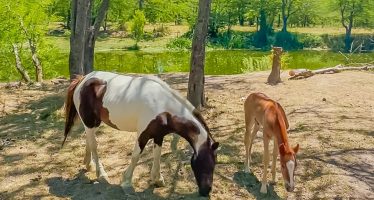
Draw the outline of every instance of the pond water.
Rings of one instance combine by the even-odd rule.
[[[177,72],[189,72],[190,52],[185,51],[183,52],[174,52],[170,51],[162,52],[124,51],[110,51],[108,52],[97,52],[95,55],[95,70],[101,70],[128,73],[154,73]],[[237,74],[254,71],[266,70],[271,68],[271,52],[252,51],[244,50],[214,50],[207,52],[206,60],[205,73],[211,75]],[[341,54],[327,51],[317,51],[305,50],[303,51],[288,52],[283,55],[283,69],[294,69],[298,68],[315,69],[327,67],[332,67],[338,64],[347,63],[347,58]],[[68,53],[62,53],[59,56],[59,61],[45,69],[46,74],[46,78],[50,78],[61,75],[68,76]],[[0,81],[18,80],[19,76],[14,67],[5,66],[1,66]],[[350,62],[361,63],[374,62],[374,53],[366,53],[364,54],[355,54],[349,57]],[[34,75],[30,62],[29,71],[30,75]],[[6,68],[11,73],[3,73]]]
[[[134,52],[112,51],[113,52],[97,53],[95,57],[95,65],[98,70],[104,70],[122,72],[145,73],[172,72],[189,72],[190,52],[168,52],[156,53]],[[271,68],[271,53],[258,51],[234,50],[216,50],[207,52],[206,60],[205,73],[213,75],[237,74],[246,72],[264,70]],[[284,69],[295,69],[299,68],[316,69],[335,66],[339,64],[343,64],[347,62],[347,58],[339,53],[324,51],[297,51],[284,53]],[[349,57],[350,62],[361,63],[365,63],[374,61],[374,53],[369,53],[365,54],[355,54]]]

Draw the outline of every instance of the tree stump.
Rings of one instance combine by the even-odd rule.
[[[280,75],[281,61],[282,47],[273,47],[273,55],[272,70],[267,80],[268,84],[272,85],[276,85],[277,83],[281,82]]]

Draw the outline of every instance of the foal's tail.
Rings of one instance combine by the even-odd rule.
[[[62,147],[63,146],[66,140],[67,136],[71,129],[77,116],[77,111],[73,101],[73,97],[76,86],[83,80],[84,76],[80,75],[73,79],[68,88],[67,95],[65,103],[65,124],[64,139],[62,143]]]

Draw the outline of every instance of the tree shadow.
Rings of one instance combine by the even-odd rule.
[[[281,199],[278,195],[274,190],[274,186],[270,184],[269,184],[268,188],[268,192],[269,193],[265,194],[260,193],[261,183],[253,173],[246,173],[243,171],[239,171],[234,174],[234,178],[233,179],[239,186],[244,187],[250,193],[255,196],[256,199]]]

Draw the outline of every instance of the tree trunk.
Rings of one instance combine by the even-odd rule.
[[[35,68],[36,76],[36,81],[38,82],[42,82],[43,80],[43,73],[42,66],[37,54],[37,48],[35,42],[31,41],[33,40],[29,38],[30,39],[28,39],[31,52],[32,56],[32,60]]]
[[[139,9],[139,10],[143,10],[144,6],[144,0],[140,0],[138,1]]]
[[[91,2],[90,0],[72,0],[71,9],[71,27],[70,46],[69,65],[70,77],[71,79],[75,77],[75,75],[84,75],[84,57],[86,37],[86,28],[89,21],[87,21],[88,12]]]
[[[244,17],[242,13],[240,13],[238,17],[239,24],[240,26],[244,26]]]
[[[282,32],[287,32],[287,19],[288,21],[287,17],[284,16],[283,19],[283,23]]]
[[[282,48],[280,47],[273,47],[273,57],[272,70],[267,80],[268,84],[272,85],[276,85],[277,83],[281,82],[280,76],[281,60]]]
[[[258,45],[259,47],[263,47],[267,45],[268,43],[268,27],[266,19],[266,13],[264,9],[261,9],[260,12],[260,21],[259,19],[260,26],[258,31],[259,35],[258,40]]]
[[[22,67],[21,58],[20,58],[17,44],[13,44],[12,47],[13,45],[13,52],[15,56],[16,67],[18,71],[21,75],[23,80],[27,83],[30,83],[31,81],[31,80],[26,70]]]
[[[281,9],[283,24],[282,28],[282,32],[287,32],[287,24],[288,16],[286,14],[286,4],[287,4],[285,0],[282,0],[282,4]]]
[[[92,16],[92,8],[93,4],[92,0],[72,0],[71,11],[71,22],[72,28],[70,40],[70,44],[71,48],[70,52],[69,61],[70,78],[74,78],[76,74],[81,74],[81,75],[89,73],[94,70],[94,51],[95,43],[101,24],[104,19],[109,6],[109,0],[103,0],[101,4],[97,15],[93,24],[91,26]]]
[[[190,102],[197,108],[205,105],[204,84],[204,72],[205,50],[205,43],[207,34],[211,0],[199,0],[199,6],[198,17],[197,22],[195,28],[193,41],[192,45],[192,49],[190,65],[190,70],[188,88],[188,93],[187,97]]]

